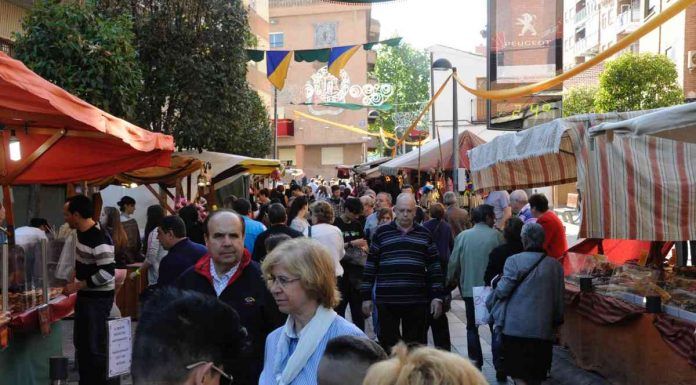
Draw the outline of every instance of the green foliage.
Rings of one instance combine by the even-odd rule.
[[[15,34],[16,44],[15,49],[16,57],[36,73],[73,94],[110,113],[126,119],[131,119],[136,116],[137,96],[142,87],[142,78],[137,59],[137,54],[132,44],[134,37],[130,19],[124,15],[116,15],[111,18],[102,17],[90,3],[83,6],[73,3],[59,3],[49,0],[38,0],[22,21],[23,33]]]
[[[598,90],[598,86],[580,86],[569,89],[563,96],[563,116],[566,117],[581,114],[592,113],[596,112],[594,105]]]
[[[426,52],[415,49],[405,42],[396,47],[382,46],[377,52],[377,58],[374,71],[369,74],[377,79],[379,83],[393,84],[395,91],[387,102],[395,104],[399,112],[406,112],[410,111],[418,113],[423,106],[421,102],[426,102],[430,97],[430,59]],[[394,132],[395,125],[392,119],[393,111],[389,112],[381,112],[372,129],[380,127],[389,132]],[[410,105],[407,103],[416,103]]]
[[[619,112],[650,109],[669,106],[682,103],[684,99],[683,92],[677,83],[678,76],[675,64],[664,55],[646,53],[642,54],[632,54],[628,53],[620,56],[616,59],[606,63],[605,69],[600,76],[599,89],[595,101],[595,109],[599,112]]]
[[[136,2],[129,0],[99,0],[99,8],[109,14],[128,14],[132,17],[144,80],[144,88],[140,100],[139,122],[149,129],[174,135],[178,147],[225,152],[257,157],[266,155],[269,151],[271,137],[267,113],[257,94],[249,88],[246,80],[247,66],[246,47],[255,43],[249,29],[246,10],[240,0],[144,0]]]

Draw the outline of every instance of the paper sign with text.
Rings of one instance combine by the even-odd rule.
[[[130,317],[127,317],[108,321],[108,377],[111,378],[130,373],[132,351],[131,321]]]

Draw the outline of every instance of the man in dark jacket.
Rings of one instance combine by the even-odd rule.
[[[177,278],[185,271],[194,265],[201,257],[207,253],[206,247],[197,243],[191,241],[187,236],[185,223],[179,216],[167,216],[162,220],[162,224],[158,228],[158,239],[164,249],[168,250],[168,254],[160,262],[157,286],[161,287],[173,285]]]
[[[287,226],[287,214],[285,208],[279,203],[274,203],[269,206],[267,213],[269,218],[270,226],[268,229],[258,235],[255,242],[253,256],[254,261],[261,263],[265,257],[267,253],[265,242],[270,236],[277,234],[285,234],[293,238],[302,237],[302,233]]]
[[[206,244],[209,252],[198,261],[195,266],[187,270],[177,281],[177,285],[180,289],[196,291],[216,297],[233,307],[239,314],[241,323],[248,331],[251,345],[243,354],[246,362],[243,366],[246,370],[240,383],[257,384],[263,365],[265,340],[268,334],[282,324],[283,320],[275,302],[268,290],[259,265],[251,259],[251,255],[244,247],[244,221],[238,214],[227,210],[220,210],[212,213],[207,219],[204,227]]]

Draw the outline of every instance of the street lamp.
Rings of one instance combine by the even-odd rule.
[[[458,135],[458,110],[457,87],[456,80],[453,78],[457,75],[457,70],[450,61],[444,58],[441,58],[432,63],[432,69],[436,71],[447,71],[451,70],[453,77],[452,81],[453,93],[453,122],[452,147],[453,151],[452,158],[452,178],[455,191],[458,191],[459,146]]]

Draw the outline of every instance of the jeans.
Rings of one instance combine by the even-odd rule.
[[[344,271],[344,275],[338,278],[338,287],[341,294],[341,300],[339,304],[336,308],[336,311],[340,316],[345,318],[346,307],[350,306],[352,322],[361,330],[365,331],[365,318],[362,312],[362,297],[360,291],[360,287],[363,267],[349,264],[342,264]]]
[[[465,304],[466,313],[467,345],[468,358],[475,363],[474,364],[480,368],[483,364],[483,358],[481,345],[479,336],[478,327],[475,321],[474,302],[473,297],[463,297]]]
[[[432,314],[428,314],[429,326],[432,331],[433,339],[435,347],[448,351],[451,351],[451,343],[450,334],[447,315],[443,312],[437,320],[433,318]]]
[[[407,305],[397,304],[378,304],[378,308],[380,328],[379,343],[387,352],[400,341],[410,344],[427,344],[427,333],[429,308],[428,304],[411,304]]]
[[[89,297],[78,292],[76,302],[74,316],[74,333],[73,337],[79,374],[79,385],[100,385],[115,384],[119,383],[119,378],[107,379],[107,320],[114,301],[113,292],[110,296],[102,297]]]
[[[491,344],[493,361],[494,366],[497,371],[504,371],[503,367],[502,346],[503,340],[502,331],[500,328],[494,329],[492,323],[488,326],[491,328],[492,338]]]

